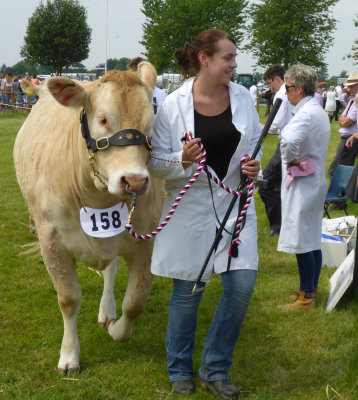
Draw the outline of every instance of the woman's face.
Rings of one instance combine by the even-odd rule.
[[[207,57],[207,71],[211,79],[217,83],[228,84],[231,79],[234,70],[237,66],[235,59],[236,55],[236,47],[230,40],[226,39],[220,39],[216,44],[217,50],[211,57]]]

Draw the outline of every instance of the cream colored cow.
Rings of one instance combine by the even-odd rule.
[[[143,310],[151,289],[152,279],[150,268],[153,240],[137,241],[125,231],[112,237],[94,237],[86,234],[80,225],[80,209],[107,209],[123,201],[129,206],[132,198],[126,191],[126,185],[133,192],[145,191],[138,198],[136,210],[133,217],[133,225],[136,231],[143,233],[151,232],[157,225],[161,210],[164,191],[162,182],[150,178],[146,165],[149,153],[145,145],[111,146],[96,152],[93,169],[89,162],[89,153],[81,133],[80,118],[81,109],[85,109],[90,135],[94,140],[112,136],[122,129],[135,129],[148,136],[153,120],[151,100],[157,74],[151,64],[142,62],[137,72],[112,71],[96,82],[80,85],[65,77],[50,78],[39,90],[39,98],[17,136],[14,149],[14,158],[18,182],[25,198],[32,218],[36,225],[40,246],[44,261],[58,295],[58,301],[63,318],[64,330],[58,369],[62,373],[70,373],[79,369],[79,358],[80,348],[77,333],[76,322],[81,303],[81,291],[76,272],[76,261],[82,261],[103,272],[104,288],[100,304],[98,322],[102,325],[107,325],[109,334],[116,340],[125,341],[130,338],[134,321]],[[122,306],[122,316],[117,320],[113,286],[120,254],[123,256],[129,268],[129,280]],[[126,223],[113,214],[117,227]],[[109,221],[107,217],[102,221],[95,221],[105,228]],[[23,87],[31,86],[31,82],[23,81]]]

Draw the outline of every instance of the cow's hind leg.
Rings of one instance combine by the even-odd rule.
[[[111,262],[102,272],[104,280],[104,284],[103,291],[101,299],[99,311],[98,320],[99,325],[103,328],[111,321],[116,319],[116,303],[114,293],[114,281],[117,271],[119,261],[119,257],[115,257]]]
[[[109,324],[108,329],[109,334],[116,340],[121,342],[130,340],[134,322],[138,315],[143,311],[151,289],[153,277],[150,271],[150,266],[152,249],[152,245],[151,241],[143,241],[136,243],[136,247],[135,247],[130,255],[123,255],[128,266],[129,274],[128,284],[122,304],[122,315],[119,320]]]
[[[54,235],[44,234],[44,227],[38,227],[40,244],[44,261],[57,293],[59,306],[62,314],[64,326],[64,331],[58,366],[59,373],[64,374],[71,374],[79,369],[79,361],[80,347],[77,332],[77,316],[80,309],[82,297],[81,291],[76,272],[76,265],[75,261],[62,246],[59,238]]]

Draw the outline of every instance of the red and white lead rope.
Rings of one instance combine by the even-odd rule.
[[[206,157],[206,151],[201,142],[198,142],[201,150],[202,156],[196,171],[192,177],[180,192],[176,198],[168,214],[157,228],[148,234],[144,235],[136,233],[133,229],[133,224],[130,218],[133,212],[131,212],[128,220],[125,226],[130,235],[136,239],[141,240],[151,239],[161,232],[170,220],[182,198],[187,192],[197,179],[200,174],[205,167]],[[236,222],[235,230],[235,234],[229,250],[229,254],[231,257],[231,251],[233,246],[238,246],[240,242],[239,237],[242,228],[242,224],[252,199],[254,188],[253,180],[249,180],[246,185],[248,189],[248,196],[245,205]],[[217,185],[233,195],[241,196],[241,192],[234,190],[223,184],[220,180],[215,177],[207,170],[210,179],[212,179]],[[241,167],[246,161],[246,154],[241,160]],[[191,139],[187,133],[185,139],[190,140]]]

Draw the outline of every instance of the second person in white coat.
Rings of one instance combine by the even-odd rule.
[[[294,301],[281,307],[288,310],[314,307],[322,262],[321,241],[323,207],[327,189],[325,173],[325,164],[330,134],[330,124],[327,116],[314,97],[315,90],[317,86],[317,76],[314,70],[309,66],[297,64],[290,68],[285,75],[287,97],[291,104],[295,106],[292,112],[294,116],[283,130],[281,135],[282,177],[281,197],[282,203],[282,223],[277,250],[296,254],[300,280],[300,288]],[[304,175],[295,177],[295,168],[300,170],[298,175]]]

